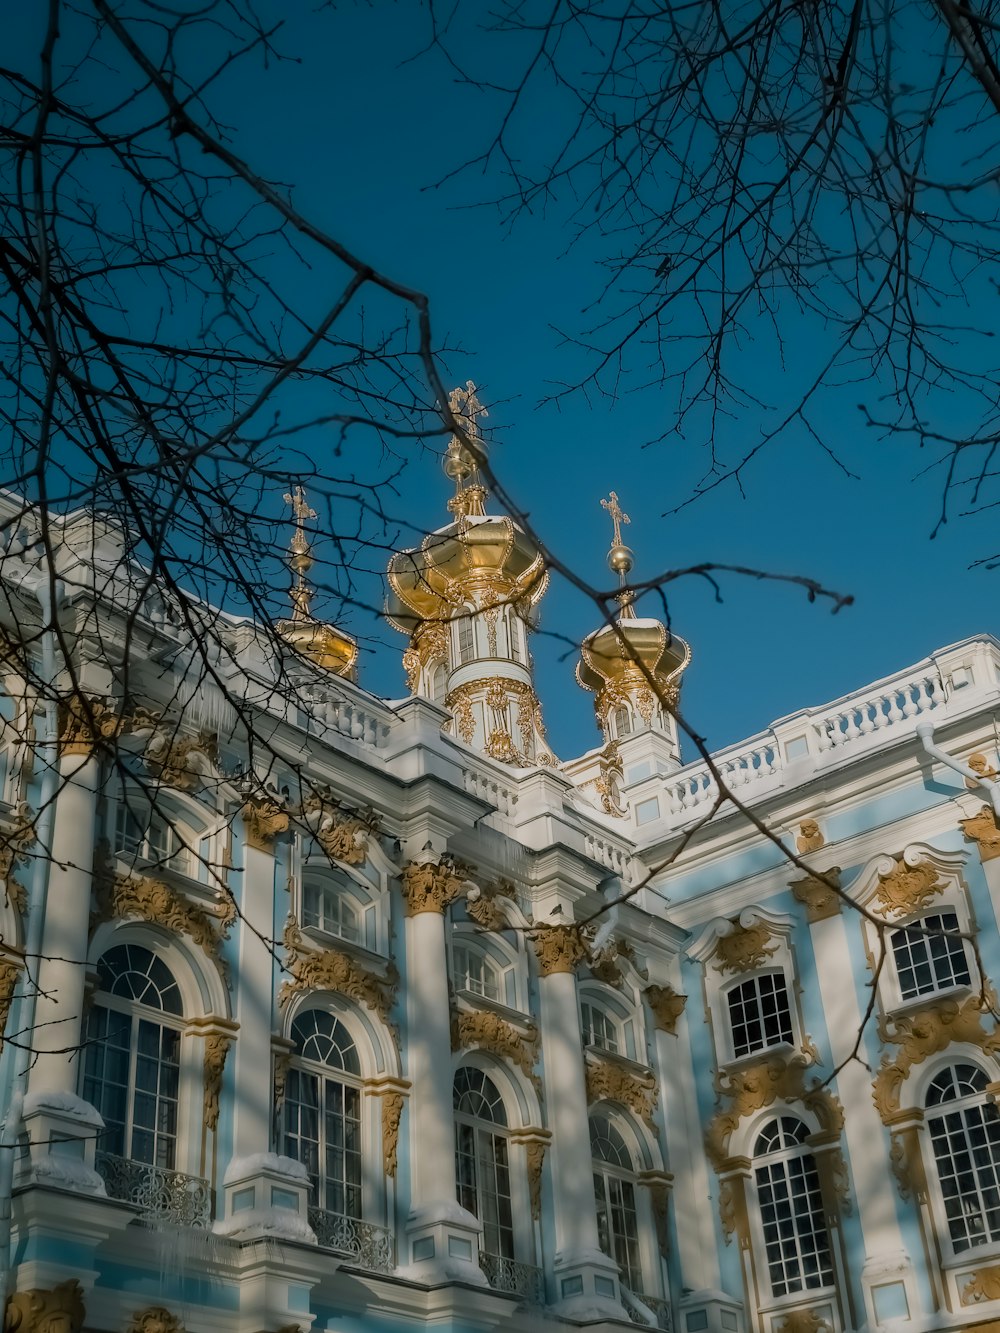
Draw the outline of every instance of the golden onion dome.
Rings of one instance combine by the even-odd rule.
[[[691,650],[687,642],[669,631],[661,622],[654,619],[623,618],[612,625],[607,625],[586,637],[581,646],[581,657],[576,672],[578,683],[587,689],[599,694],[609,682],[625,687],[649,683],[642,668],[662,687],[667,688],[677,682],[691,660]]]
[[[448,620],[469,603],[471,594],[482,591],[514,604],[523,613],[536,605],[543,596],[548,578],[542,554],[535,542],[510,517],[461,512],[457,521],[425,537],[420,547],[394,554],[388,569],[387,619],[398,629],[410,635],[420,622]]]

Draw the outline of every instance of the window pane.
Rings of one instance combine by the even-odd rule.
[[[767,973],[752,978],[730,989],[727,995],[734,1055],[738,1057],[776,1045],[792,1041],[791,1017],[784,977],[779,973]]]
[[[902,998],[907,999],[960,985],[970,985],[970,975],[963,940],[949,937],[960,929],[956,912],[949,911],[924,917],[920,922],[893,932],[891,939]]]
[[[757,1138],[756,1149],[773,1147],[776,1151],[771,1160],[765,1160],[755,1168],[755,1182],[770,1285],[774,1297],[825,1287],[833,1283],[833,1271],[818,1175],[814,1155],[797,1147],[808,1134],[805,1124],[790,1117],[782,1117],[766,1125]]]

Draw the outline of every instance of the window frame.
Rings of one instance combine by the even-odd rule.
[[[923,1114],[922,1134],[926,1150],[925,1173],[928,1180],[930,1208],[937,1232],[942,1239],[942,1258],[948,1268],[978,1266],[1000,1254],[1000,1109],[991,1101],[988,1090],[993,1080],[977,1061],[962,1052],[953,1051],[930,1070],[921,1091],[919,1104]],[[948,1116],[962,1116],[965,1147],[971,1157],[974,1146],[967,1127],[966,1112],[980,1107],[987,1113],[982,1119],[991,1121],[996,1127],[995,1140],[996,1162],[995,1166],[997,1206],[991,1210],[999,1216],[994,1232],[981,1243],[956,1248],[933,1130],[933,1123]],[[928,1097],[935,1084],[945,1073],[953,1073],[960,1068],[973,1070],[984,1082],[978,1091],[928,1105]],[[980,1181],[980,1170],[975,1168],[976,1195],[984,1194]],[[954,1142],[955,1127],[950,1125],[948,1135],[950,1144]],[[960,1210],[963,1217],[971,1217],[964,1207]]]
[[[485,1252],[502,1260],[526,1262],[525,1255],[533,1252],[533,1238],[530,1228],[525,1229],[519,1216],[516,1172],[520,1163],[514,1149],[510,1119],[502,1089],[490,1073],[474,1064],[461,1064],[453,1075],[452,1101],[455,1132],[456,1197],[459,1204],[484,1224],[481,1247]],[[458,1085],[463,1076],[473,1084],[478,1080],[489,1086],[503,1115],[503,1120],[490,1119],[459,1107],[459,1102],[468,1090],[486,1098],[484,1089],[468,1089],[458,1092]],[[495,1144],[499,1140],[503,1145],[503,1171],[506,1175],[506,1194],[501,1193]],[[501,1245],[492,1248],[487,1242],[487,1226],[495,1227],[498,1239],[507,1233],[509,1253]],[[491,1193],[482,1189],[484,1167],[492,1171],[497,1188]],[[483,1215],[488,1209],[483,1206],[483,1199],[493,1197],[497,1202],[495,1223]],[[475,1180],[472,1184],[463,1183],[466,1172],[463,1168],[463,1161],[472,1163]],[[501,1218],[501,1201],[505,1201],[509,1217],[506,1226]],[[491,1141],[492,1160],[482,1150],[487,1139]],[[467,1145],[471,1137],[472,1152],[463,1151],[463,1140]],[[470,1196],[475,1206],[469,1207]]]
[[[726,1047],[729,1057],[728,1063],[754,1060],[770,1052],[793,1049],[796,1044],[796,1014],[787,972],[781,967],[756,968],[741,974],[725,985],[720,994],[726,1033]],[[762,995],[760,983],[768,977],[780,978],[785,1000],[785,1014],[787,1018],[787,1035],[738,1052],[733,1017],[733,996],[739,991],[751,986],[755,987],[757,1006],[757,1019],[762,1029],[766,1028],[766,1018],[761,1001]]]
[[[492,1007],[524,1018],[529,1013],[524,956],[520,948],[513,947],[500,934],[492,933],[487,935],[473,927],[471,922],[455,921],[448,938],[448,959],[449,977],[456,993],[474,1007]],[[456,949],[485,958],[498,971],[500,995],[493,997],[461,984]]]
[[[962,909],[963,904],[945,899],[931,905],[922,912],[913,914],[898,922],[893,923],[887,934],[886,967],[888,995],[883,993],[883,1000],[891,1011],[915,1009],[934,1003],[938,998],[970,993],[973,987],[973,964],[966,941],[959,937],[958,942],[968,979],[943,985],[937,984],[931,989],[907,996],[904,991],[895,944],[896,937],[913,927],[920,927],[926,920],[950,915],[956,919],[955,931],[969,933],[971,928],[967,915]],[[917,939],[925,941],[929,950],[932,944],[930,937],[917,935]]]
[[[590,1134],[592,1186],[600,1249],[618,1267],[622,1284],[630,1291],[639,1296],[650,1291],[655,1284],[651,1280],[647,1286],[646,1275],[651,1272],[644,1242],[644,1230],[648,1230],[638,1178],[635,1149],[631,1146],[616,1117],[607,1106],[599,1105],[589,1111],[588,1124]],[[617,1182],[622,1196],[620,1207],[624,1212],[625,1185],[631,1195],[631,1210],[635,1227],[634,1234],[623,1238],[634,1255],[623,1274],[619,1256],[618,1236],[612,1225],[608,1234],[611,1238],[608,1249],[604,1249],[601,1240],[601,1210],[598,1189],[599,1179],[605,1207],[605,1216],[610,1222],[616,1209],[611,1196],[611,1182]],[[594,1127],[598,1119],[607,1124],[620,1141],[628,1160],[627,1166],[598,1157],[594,1150]]]

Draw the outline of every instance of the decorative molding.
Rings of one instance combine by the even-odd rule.
[[[814,1309],[789,1311],[776,1326],[778,1333],[834,1333],[834,1324]]]
[[[841,894],[836,891],[840,889],[841,867],[834,866],[817,874],[788,882],[796,900],[805,906],[807,923],[814,924],[841,914],[843,901]]]
[[[640,1077],[616,1063],[597,1057],[589,1053],[585,1071],[587,1104],[606,1099],[620,1103],[637,1115],[651,1128],[655,1129],[653,1114],[656,1098],[656,1083],[652,1075]]]
[[[638,1173],[637,1183],[648,1190],[659,1250],[664,1259],[669,1257],[668,1209],[670,1193],[673,1182],[673,1175],[657,1170],[649,1170]]]
[[[36,1288],[23,1291],[15,1291],[9,1296],[3,1319],[3,1333],[80,1333],[86,1315],[83,1288],[78,1280],[70,1279],[49,1290]]]
[[[626,940],[610,939],[606,945],[596,952],[591,952],[588,960],[590,973],[595,979],[619,990],[623,983],[622,962],[634,962],[635,952],[631,943]]]
[[[386,1176],[392,1177],[396,1176],[399,1128],[402,1111],[405,1099],[401,1092],[385,1092],[382,1097],[382,1109],[381,1116],[383,1151],[383,1163]]]
[[[562,973],[573,973],[578,965],[588,956],[588,947],[580,927],[574,924],[560,925],[541,925],[536,927],[531,939],[539,964],[541,975],[545,977]]]
[[[288,832],[290,821],[289,813],[279,802],[268,795],[248,797],[241,810],[244,823],[246,843],[248,847],[268,853],[273,852],[275,843],[278,837]]]
[[[685,1008],[688,997],[676,991],[670,985],[660,986],[655,984],[646,987],[643,993],[649,1005],[657,1030],[676,1036],[677,1024]]]
[[[330,859],[352,866],[362,865],[368,859],[368,839],[379,831],[380,819],[372,808],[359,813],[345,810],[329,788],[315,790],[303,804],[302,815],[322,850]]]
[[[144,760],[151,773],[163,785],[188,793],[196,792],[209,779],[215,776],[219,759],[217,737],[214,732],[204,731],[193,737],[180,735],[175,732],[169,733],[160,728],[153,733],[146,745]]]
[[[209,958],[221,965],[221,944],[235,911],[231,895],[211,914],[188,903],[163,881],[144,876],[114,873],[108,842],[102,840],[96,849],[93,882],[97,909],[91,920],[91,933],[101,921],[134,917],[187,935]]]
[[[466,909],[470,918],[480,930],[493,932],[505,929],[510,925],[506,912],[498,900],[502,900],[516,904],[516,889],[512,882],[504,878],[493,883],[481,886],[467,896]]]
[[[162,1306],[153,1306],[134,1312],[125,1333],[186,1333],[182,1319]]]
[[[5,1030],[21,966],[11,956],[0,958],[0,1050],[2,1050]]]
[[[545,1152],[551,1140],[551,1130],[528,1126],[513,1132],[511,1138],[514,1143],[523,1144],[525,1150],[531,1217],[537,1221],[541,1217],[541,1189]]]
[[[22,801],[16,807],[14,824],[10,831],[5,833],[0,832],[0,879],[4,880],[6,901],[23,917],[27,909],[27,891],[14,875],[15,867],[28,863],[27,850],[36,843],[35,816],[30,804]]]
[[[365,967],[345,952],[331,949],[313,950],[305,946],[301,931],[293,917],[288,917],[282,939],[288,952],[286,966],[292,975],[292,980],[283,982],[279,992],[279,1005],[284,1008],[294,995],[305,990],[321,990],[332,991],[362,1003],[388,1025],[390,1012],[395,1001],[399,977],[394,964],[390,960],[384,977]]]
[[[926,1204],[928,1197],[927,1184],[918,1136],[918,1125],[914,1123],[901,1127],[893,1127],[891,1132],[890,1153],[890,1163],[900,1196],[905,1202],[914,1196],[918,1204]]]
[[[973,1271],[967,1283],[961,1288],[960,1297],[963,1306],[1000,1300],[1000,1265],[993,1264]]]
[[[280,1114],[285,1098],[287,1078],[291,1062],[293,1051],[275,1051],[273,1061],[273,1099],[275,1115]]]
[[[825,844],[825,838],[817,821],[811,817],[801,821],[799,825],[799,835],[796,840],[796,849],[800,856],[820,850]]]
[[[521,1033],[512,1025],[490,1010],[479,1010],[471,1012],[453,1012],[451,1026],[451,1042],[453,1051],[477,1047],[509,1061],[519,1069],[537,1090],[541,1088],[541,1079],[533,1070],[539,1056],[539,1033],[534,1025],[528,1025],[528,1033]]]
[[[945,885],[937,870],[925,860],[912,864],[905,856],[897,859],[889,858],[889,866],[884,870],[880,867],[878,873],[879,881],[873,901],[884,915],[901,915],[921,911],[930,901],[944,890]]]
[[[706,1128],[705,1144],[708,1157],[716,1171],[720,1171],[728,1159],[730,1139],[742,1120],[779,1100],[789,1103],[799,1103],[814,1114],[825,1131],[839,1134],[843,1126],[843,1110],[838,1098],[823,1088],[818,1079],[807,1087],[804,1074],[810,1063],[801,1053],[789,1056],[771,1055],[729,1071],[721,1071],[717,1081],[717,1091],[731,1102],[730,1108],[717,1112]]]
[[[779,945],[770,943],[776,936],[767,921],[757,918],[749,922],[743,919],[749,914],[743,913],[740,918],[733,919],[731,923],[732,928],[728,933],[720,933],[711,956],[716,971],[736,974],[764,966],[777,951]]]
[[[899,1112],[902,1087],[914,1067],[924,1062],[929,1056],[944,1051],[953,1043],[970,1044],[989,1056],[997,1055],[1000,1050],[1000,1032],[995,1025],[990,1033],[983,1028],[983,1018],[995,1005],[991,994],[985,1001],[977,992],[961,1002],[945,997],[916,1012],[879,1021],[879,1036],[884,1043],[900,1047],[894,1060],[885,1052],[873,1084],[873,1101],[885,1125]]]
[[[102,742],[117,738],[125,728],[125,722],[105,700],[74,692],[58,701],[59,740],[60,753],[65,756],[79,755],[88,758]]]
[[[203,1083],[204,1087],[203,1102],[203,1121],[206,1127],[214,1132],[217,1128],[220,1111],[220,1096],[223,1076],[228,1052],[233,1040],[231,1035],[225,1032],[211,1031],[204,1035]]]
[[[1000,828],[998,828],[994,811],[990,805],[983,804],[976,815],[959,821],[965,840],[977,844],[982,863],[1000,857]]]
[[[445,856],[438,862],[412,862],[406,865],[401,872],[400,877],[404,901],[404,912],[407,917],[428,912],[443,914],[447,906],[465,892],[472,872],[470,867]]]

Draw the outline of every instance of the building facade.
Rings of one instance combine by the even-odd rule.
[[[390,565],[388,615],[406,634],[407,699],[387,704],[357,684],[353,640],[311,616],[305,498],[296,494],[293,613],[275,636],[206,606],[188,623],[128,565],[120,533],[81,513],[58,519],[55,569],[39,566],[30,540],[10,541],[4,562],[0,949],[5,1177],[0,1199],[8,1333],[453,1330],[656,1327],[690,1333],[1000,1328],[1000,1043],[994,987],[1000,975],[1000,835],[995,818],[1000,642],[987,635],[952,646],[850,697],[787,717],[740,746],[683,764],[673,711],[690,650],[622,596],[617,618],[583,640],[578,680],[594,692],[601,744],[564,763],[548,747],[527,644],[547,576],[538,549],[511,518],[490,515],[473,458],[453,444],[451,523]],[[611,565],[625,577],[633,564],[614,495]],[[220,647],[207,673],[191,643],[211,632]],[[472,386],[456,401],[475,435],[478,407]]]

